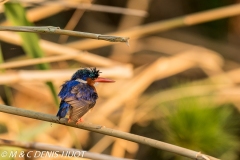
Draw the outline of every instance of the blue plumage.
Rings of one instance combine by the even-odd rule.
[[[57,112],[57,117],[61,118],[65,117],[68,111],[70,110],[70,114],[69,119],[71,118],[72,121],[76,121],[81,118],[84,114],[94,106],[98,97],[94,86],[88,83],[88,78],[90,78],[90,81],[94,81],[94,79],[98,78],[99,74],[99,71],[95,69],[97,68],[89,69],[86,68],[78,70],[72,77],[71,80],[65,82],[62,86],[62,88],[58,95],[61,99],[61,101],[58,113]]]
[[[80,83],[81,82],[79,82],[75,80],[69,80],[71,81],[66,81],[62,86],[62,88],[58,95],[61,99],[64,99],[68,96],[72,96],[71,91],[72,88]]]
[[[61,99],[62,99],[60,104],[58,114],[57,112],[57,117],[61,118],[65,117],[69,109],[70,105],[63,100],[68,97],[74,96],[71,92],[72,88],[80,83],[80,82],[73,80],[69,81],[66,81],[62,86],[62,88],[58,95]]]
[[[62,99],[61,101],[59,110],[57,114],[57,117],[61,118],[65,117],[69,109],[70,105],[64,101]]]
[[[93,79],[98,78],[100,72],[98,72],[100,71],[95,69],[97,68],[91,68],[93,69],[89,68],[90,69],[83,68],[85,69],[81,69],[79,70],[74,74],[73,75],[71,79],[71,80],[75,80],[79,78],[80,79],[84,80],[84,81],[88,80],[86,79],[89,78]]]
[[[57,117],[61,118],[65,117],[68,111],[70,112],[69,118],[68,122],[74,121],[74,122],[78,123],[82,121],[81,117],[85,114],[92,108],[93,108],[96,103],[96,101],[98,97],[98,95],[94,86],[95,82],[99,82],[108,83],[113,82],[115,81],[105,78],[99,77],[99,73],[101,72],[95,68],[86,68],[78,70],[76,73],[74,73],[70,80],[65,82],[62,86],[62,88],[58,95],[61,99],[61,101],[58,113],[57,112]]]

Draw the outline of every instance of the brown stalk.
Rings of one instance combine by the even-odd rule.
[[[39,70],[31,71],[23,70],[17,71],[13,71],[6,73],[0,74],[0,84],[8,84],[26,82],[36,82],[55,81],[63,81],[67,79],[73,75],[79,68],[75,68],[77,69],[67,69],[51,70],[47,70],[43,71]],[[101,75],[106,77],[119,78],[129,78],[132,76],[131,73],[131,68],[130,68],[126,66],[125,68],[115,66],[117,67],[102,68],[98,68],[103,72]],[[126,74],[121,74],[124,73]]]
[[[201,96],[210,95],[210,94],[214,97],[216,97],[215,100],[221,102],[221,103],[226,102],[230,102],[238,100],[236,97],[238,96],[239,92],[238,88],[236,88],[235,83],[239,83],[240,81],[239,76],[238,76],[240,73],[240,69],[236,69],[226,72],[220,72],[219,74],[215,75],[214,75],[203,80],[196,81],[192,84],[189,86],[184,87],[180,88],[169,89],[161,92],[150,97],[152,98],[149,99],[144,101],[140,106],[140,108],[138,108],[137,113],[135,118],[135,122],[137,122],[151,111],[157,104],[182,98],[192,96]],[[149,107],[143,107],[147,105]]]
[[[66,118],[59,119],[55,116],[50,115],[23,109],[10,106],[0,105],[0,111],[5,113],[12,114],[25,117],[36,119],[49,122],[60,124],[73,127],[87,130],[107,135],[127,140],[134,142],[143,144],[160,149],[167,151],[187,157],[192,159],[203,160],[219,160],[215,158],[207,155],[202,154],[199,152],[194,151],[180,147],[166,143],[152,139],[132,134],[104,127],[104,126],[86,123],[81,123],[77,125],[74,123],[68,123]]]
[[[102,160],[128,160],[124,158],[119,158],[107,155],[100,154],[96,153],[93,153],[81,150],[70,148],[69,148],[58,146],[43,143],[31,142],[21,142],[9,140],[4,139],[0,139],[0,146],[8,146],[22,148],[26,149],[30,149],[40,151],[54,151],[58,154],[60,155],[65,152],[69,152],[72,153],[76,152],[80,153],[79,156],[79,158],[86,158]]]
[[[96,108],[96,113],[91,114],[91,119],[98,121],[102,118],[100,117],[106,117],[112,113],[112,112],[118,108],[125,102],[132,99],[132,97],[136,97],[140,95],[152,82],[159,78],[164,78],[169,76],[183,71],[192,67],[197,66],[197,58],[195,54],[190,51],[172,57],[170,58],[160,58],[153,63],[147,67],[140,73],[131,80],[126,84],[119,89],[117,93],[108,100],[101,105],[100,107]],[[104,109],[108,107],[108,110]],[[192,60],[191,59],[196,59],[194,60],[196,61]]]
[[[76,9],[75,11],[66,25],[64,29],[69,30],[74,30],[74,29],[83,15],[85,11],[85,10],[80,9]],[[69,36],[67,35],[60,35],[58,41],[60,43],[65,43],[67,40]]]
[[[135,112],[135,108],[137,105],[137,98],[134,98],[133,100],[126,102],[122,113],[118,125],[117,129],[122,131],[129,132],[133,123]],[[116,139],[113,145],[112,150],[112,154],[110,154],[114,156],[123,157],[125,154],[125,150],[129,149],[130,151],[134,150],[135,151],[137,150],[138,146],[133,147],[130,147],[129,143],[120,139]]]
[[[104,12],[116,13],[120,14],[136,16],[144,17],[147,16],[148,13],[145,11],[135,9],[125,8],[117,7],[113,6],[109,6],[96,4],[91,4],[85,3],[77,4],[69,3],[66,1],[65,0],[62,4],[65,6],[69,7],[74,8],[82,9],[95,11]]]
[[[49,2],[48,5],[44,6],[40,6],[36,8],[31,9],[27,11],[27,17],[29,21],[33,22],[38,21],[45,18],[49,17],[62,11],[67,9],[69,8],[67,8],[62,5],[61,5],[57,2]],[[7,21],[5,21],[0,23],[2,26],[7,25],[9,25],[9,22]]]
[[[47,57],[39,58],[29,59],[25,60],[21,60],[9,62],[1,63],[0,65],[0,69],[6,69],[13,68],[24,67],[26,66],[39,64],[44,63],[55,62],[74,59],[79,56],[77,54],[75,55],[63,55]]]
[[[128,43],[129,39],[128,37],[124,37],[105,35],[97,34],[93,33],[83,32],[69,30],[65,30],[58,28],[60,27],[48,26],[36,26],[38,27],[32,26],[0,26],[0,31],[7,31],[22,32],[41,33],[56,34],[74,36],[83,38],[87,38],[99,40],[103,40],[113,42],[123,42]]]
[[[132,42],[131,43],[131,47],[124,47],[121,45],[114,45],[113,48],[111,56],[112,59],[116,59],[121,61],[124,62],[128,61],[130,58],[129,52],[130,54],[134,48],[136,48]],[[118,27],[118,31],[124,30],[128,28],[134,27],[140,25],[144,21],[144,17],[140,17],[125,15],[123,15],[119,23]],[[131,0],[127,2],[127,8],[136,8],[142,10],[147,11],[150,2],[147,0],[142,0],[134,1],[136,0]],[[123,53],[125,54],[122,54]]]
[[[133,28],[122,31],[110,33],[108,34],[112,35],[124,36],[128,35],[131,39],[136,39],[152,34],[180,27],[193,25],[223,18],[225,18],[238,15],[240,14],[240,4],[233,4],[235,5],[230,5],[228,6],[210,10],[184,16],[162,21],[146,24],[141,26],[133,27]],[[84,50],[87,50],[101,47],[109,45],[113,45],[112,44],[107,42],[101,41],[96,42],[96,43],[92,40],[83,40],[74,42],[68,44],[68,46]]]
[[[96,55],[92,53],[81,51],[65,46],[61,45],[51,42],[44,40],[40,40],[40,45],[44,51],[48,54],[55,55],[80,55],[75,60],[79,61],[82,63],[94,66],[103,66],[108,67],[106,66],[120,65],[124,65],[120,63],[101,56]],[[0,38],[1,40],[9,43],[17,45],[21,45],[22,43],[20,37],[16,34],[9,32],[3,31],[2,33],[1,31]]]

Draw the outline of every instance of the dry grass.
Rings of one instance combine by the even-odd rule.
[[[46,57],[39,59],[32,59],[14,60],[0,64],[0,69],[5,69],[5,73],[0,73],[0,84],[5,84],[14,89],[14,106],[55,115],[57,111],[57,106],[55,106],[50,94],[44,82],[49,80],[53,82],[57,90],[59,91],[61,83],[69,78],[72,74],[76,70],[82,66],[94,66],[100,68],[103,76],[110,77],[116,79],[116,84],[99,85],[97,89],[100,97],[93,111],[85,117],[87,122],[94,123],[130,133],[132,125],[151,121],[156,117],[148,115],[153,109],[155,105],[159,103],[194,95],[200,95],[208,97],[210,93],[215,102],[220,104],[225,103],[233,103],[240,111],[240,100],[238,96],[240,92],[238,85],[240,81],[240,63],[234,70],[225,70],[226,66],[226,61],[219,53],[205,48],[168,39],[152,36],[145,38],[144,36],[179,26],[192,25],[221,18],[240,14],[239,5],[235,5],[228,8],[205,13],[196,14],[178,18],[173,20],[140,26],[144,17],[139,17],[129,25],[128,23],[133,17],[124,16],[119,26],[119,30],[110,35],[114,35],[129,36],[132,40],[129,48],[124,44],[113,43],[94,40],[77,41],[69,44],[60,44],[44,40],[40,40],[40,45],[45,53]],[[75,147],[79,149],[86,147],[90,148],[89,151],[101,153],[109,153],[114,156],[124,157],[128,152],[131,158],[137,153],[139,145],[135,143],[106,136],[96,136],[94,140],[90,139],[94,137],[87,131],[59,126],[43,123],[26,118],[16,117],[12,118],[8,114],[0,113],[0,123],[6,125],[8,132],[0,135],[0,138],[11,139],[17,139],[22,136],[28,141],[33,141],[68,147]],[[208,76],[203,80],[193,82],[192,85],[180,88],[169,88],[164,91],[160,90],[143,104],[139,105],[139,101],[145,98],[143,94],[152,83],[177,75],[183,72],[190,73],[192,69],[199,69]],[[28,19],[33,22],[46,18],[67,9],[57,2],[51,2],[51,3],[34,7],[28,11]],[[21,38],[15,33],[3,31],[0,35],[0,40],[6,42],[17,45],[21,45]],[[112,54],[108,57],[101,56],[96,53],[91,53],[87,51],[83,51],[105,46],[113,44],[113,49]],[[39,64],[40,63],[49,62],[55,68],[47,71],[31,70],[32,71],[17,69],[19,68]],[[135,67],[134,60],[142,59],[135,52],[141,52],[150,59],[143,60],[145,64]],[[147,4],[139,8],[143,11],[133,13],[143,15],[147,9],[149,1],[141,0],[141,4]],[[76,25],[71,18],[65,29],[74,29]],[[62,43],[66,42],[67,37],[62,36],[58,41]],[[136,2],[130,0],[127,7],[133,7]],[[72,18],[79,20],[82,15],[78,17],[74,14]],[[155,57],[151,57],[150,52],[156,52]],[[0,25],[9,25],[9,22],[5,21]],[[78,65],[72,67],[73,62]],[[35,129],[34,133],[27,133]],[[88,144],[92,140],[95,144]],[[84,11],[75,10],[78,13]],[[217,14],[221,11],[221,15]],[[37,126],[41,126],[39,130]]]

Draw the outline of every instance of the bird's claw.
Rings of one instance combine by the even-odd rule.
[[[82,118],[78,119],[79,120],[75,123],[78,124],[80,123],[83,122],[83,119]]]

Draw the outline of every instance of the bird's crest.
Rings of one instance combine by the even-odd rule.
[[[89,77],[93,79],[98,78],[100,73],[102,73],[100,71],[96,69],[96,67],[92,68],[90,68],[90,72],[91,70]]]
[[[88,79],[86,78],[91,78],[93,79],[98,78],[98,77],[101,72],[94,67],[95,68],[86,68],[80,69],[75,73],[73,75],[71,79],[72,80],[81,79],[85,81]]]

